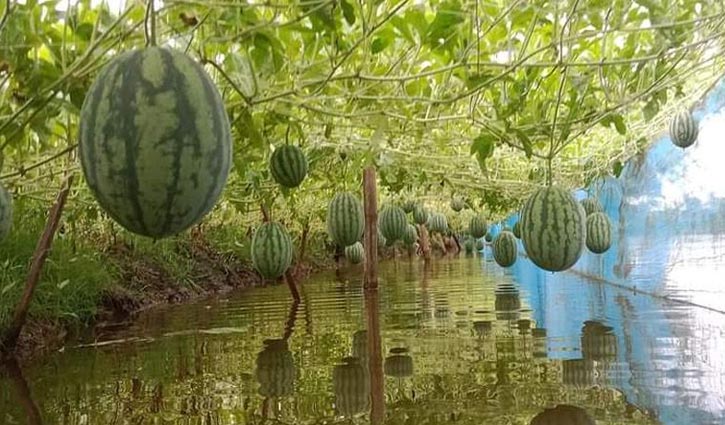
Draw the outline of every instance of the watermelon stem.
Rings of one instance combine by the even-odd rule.
[[[144,24],[146,43],[147,47],[157,45],[156,38],[156,15],[154,5],[154,0],[148,0],[145,17]]]

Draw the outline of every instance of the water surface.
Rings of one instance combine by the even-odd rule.
[[[535,415],[558,404],[576,405],[601,424],[723,424],[725,370],[720,349],[725,341],[722,314],[654,298],[643,304],[632,291],[590,281],[571,273],[556,282],[517,281],[513,270],[504,270],[483,257],[438,260],[426,270],[421,263],[404,261],[381,264],[381,283],[377,304],[381,351],[382,386],[370,368],[369,311],[377,305],[364,302],[360,268],[318,275],[302,284],[302,303],[292,303],[285,285],[272,286],[146,313],[129,328],[107,331],[96,340],[79,343],[22,372],[25,382],[9,372],[0,381],[0,424],[32,423],[27,414],[35,407],[44,424],[264,424],[371,423],[371,407],[390,424],[529,424]],[[653,325],[666,332],[647,332]]]

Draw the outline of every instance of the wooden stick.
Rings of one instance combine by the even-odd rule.
[[[73,174],[68,174],[65,178],[61,189],[57,196],[56,200],[50,211],[46,226],[42,235],[37,244],[33,256],[22,297],[17,306],[11,322],[2,338],[0,341],[0,352],[5,353],[9,353],[14,350],[23,327],[27,318],[27,314],[45,262],[50,251],[54,236],[57,230],[65,203],[67,199],[73,180]]]
[[[363,173],[363,185],[365,221],[364,240],[366,259],[364,265],[364,289],[377,289],[378,285],[378,272],[377,268],[378,262],[377,255],[377,246],[378,242],[377,231],[377,200],[376,171],[373,166],[368,166]]]
[[[385,394],[384,387],[385,381],[383,364],[382,343],[380,326],[378,294],[378,290],[366,290],[364,295],[367,330],[368,368],[370,376],[371,388],[371,424],[376,425],[382,424],[385,414]]]
[[[422,250],[425,263],[429,263],[431,259],[431,248],[429,234],[425,225],[418,225],[418,230],[420,242],[421,250]]]

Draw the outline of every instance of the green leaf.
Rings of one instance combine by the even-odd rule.
[[[620,176],[623,169],[623,165],[621,161],[618,160],[614,162],[613,167],[613,175],[618,178]]]
[[[623,116],[620,114],[618,114],[614,116],[613,121],[616,129],[618,133],[622,135],[626,135],[627,131]]]
[[[373,41],[371,45],[371,53],[376,54],[383,50],[388,44],[389,44],[387,40],[381,37],[376,37]]]
[[[428,27],[426,35],[426,42],[434,48],[449,44],[455,37],[458,31],[457,26],[464,21],[463,15],[460,4],[456,1],[448,1],[443,3],[439,6],[435,17],[433,21]]]
[[[493,155],[496,139],[491,133],[484,133],[475,138],[471,146],[471,154],[476,156],[482,171],[487,172],[485,160]]]
[[[356,19],[354,8],[347,0],[341,0],[340,5],[345,19],[349,25],[353,25],[355,23]]]

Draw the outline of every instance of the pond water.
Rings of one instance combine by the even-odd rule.
[[[271,286],[148,312],[128,328],[105,332],[94,342],[72,345],[20,373],[7,370],[0,379],[0,424],[227,424],[358,423],[421,424],[529,424],[536,415],[559,404],[578,407],[599,424],[723,424],[724,361],[707,357],[692,340],[708,340],[708,346],[723,346],[722,314],[706,310],[691,315],[696,307],[655,299],[635,309],[632,299],[648,296],[575,276],[546,285],[558,285],[556,297],[542,304],[540,282],[517,281],[511,270],[502,270],[487,257],[462,258],[436,261],[427,268],[417,261],[400,260],[381,264],[381,285],[377,295],[366,298],[361,284],[362,268],[318,275],[302,284],[302,303],[292,304],[286,286]],[[649,338],[640,329],[651,327],[653,316],[672,334]],[[590,308],[611,299],[621,310],[617,317],[607,317],[608,309]],[[568,324],[569,311],[595,311],[583,321]],[[692,358],[686,363],[669,361],[684,349]],[[561,408],[548,413],[573,418],[573,408]],[[570,419],[540,423],[590,424]]]

